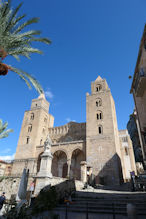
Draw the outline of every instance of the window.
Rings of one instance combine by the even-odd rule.
[[[128,142],[128,140],[127,136],[123,137],[122,138],[122,142]]]
[[[26,140],[26,144],[29,144],[30,140],[30,139],[29,135]]]
[[[100,126],[102,125],[98,126],[98,134],[102,134],[103,132],[102,126]]]
[[[45,134],[45,128],[43,128],[42,133]]]
[[[99,120],[103,119],[102,111],[101,113],[100,110],[97,114],[97,120]]]
[[[32,125],[29,125],[28,128],[28,132],[31,132],[32,130]]]
[[[40,145],[42,145],[42,138],[40,141]]]
[[[96,106],[98,107],[102,105],[102,103],[101,99],[97,99],[96,102]]]
[[[99,92],[101,89],[101,85],[97,84],[99,85],[96,85],[96,92]]]
[[[30,118],[32,120],[34,120],[34,113],[31,113]]]
[[[44,118],[44,122],[46,123],[47,122],[47,118]]]
[[[128,149],[129,148],[125,147],[125,155],[128,156]]]

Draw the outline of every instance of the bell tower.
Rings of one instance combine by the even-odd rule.
[[[35,161],[40,153],[43,149],[43,145],[45,140],[48,133],[48,128],[49,128],[53,127],[54,123],[54,117],[50,114],[48,113],[49,109],[49,105],[50,105],[45,98],[44,94],[41,94],[37,99],[33,99],[31,105],[31,109],[26,111],[25,110],[24,118],[23,120],[19,138],[15,157],[12,173],[16,172],[21,172],[26,164],[27,161],[27,166],[30,170],[31,174],[32,173],[34,172],[33,167],[34,167],[33,160]],[[17,164],[17,168],[15,171],[15,164]],[[19,168],[20,170],[17,169]]]
[[[91,83],[91,94],[87,93],[86,96],[86,151],[87,165],[93,168],[93,173],[95,177],[97,183],[110,184],[119,184],[120,180],[119,172],[120,166],[120,145],[118,131],[116,115],[115,106],[113,98],[111,92],[105,79],[102,79],[99,75],[96,80]]]

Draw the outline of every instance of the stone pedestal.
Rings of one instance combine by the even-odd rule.
[[[37,175],[36,178],[36,185],[34,195],[35,193],[35,195],[39,193],[41,189],[50,184],[51,184],[52,175],[51,171],[52,159],[53,157],[50,152],[51,151],[47,151],[47,149],[41,156],[41,161],[40,170]]]
[[[84,183],[88,182],[87,181],[87,162],[85,161],[81,161],[80,165],[81,167],[81,181]]]
[[[52,178],[51,168],[52,164],[52,159],[53,157],[50,152],[45,151],[41,156],[41,161],[40,170],[37,175],[37,177],[42,177],[40,178],[45,177],[45,178],[47,177]]]

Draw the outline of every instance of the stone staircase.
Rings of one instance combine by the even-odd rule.
[[[138,192],[134,193],[129,192],[125,192],[105,191],[101,192],[93,191],[95,192],[85,191],[78,191],[73,195],[72,199],[72,203],[68,205],[64,203],[63,204],[59,204],[55,210],[55,212],[59,215],[61,219],[93,219],[97,218],[106,219],[123,219],[127,218],[127,214],[126,209],[127,203],[131,203],[135,205],[136,206],[137,216],[138,219],[142,219],[146,218],[146,193],[142,193]]]

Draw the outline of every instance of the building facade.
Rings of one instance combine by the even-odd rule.
[[[144,30],[140,44],[138,56],[137,60],[134,74],[131,89],[131,91],[130,91],[133,95],[134,100],[135,104],[135,108],[137,117],[137,126],[142,153],[143,157],[144,167],[146,170],[146,24]]]
[[[136,171],[133,151],[129,137],[126,146],[128,148],[127,161],[123,154],[123,145],[120,139],[117,123],[115,105],[111,92],[105,79],[104,80],[99,76],[95,81],[91,83],[91,94],[87,93],[86,96],[86,123],[81,123],[71,122],[59,127],[54,127],[54,117],[48,113],[49,109],[49,104],[42,93],[37,99],[32,100],[31,109],[25,112],[17,148],[15,158],[13,165],[12,174],[18,175],[22,173],[24,167],[29,168],[29,171],[32,176],[36,176],[40,168],[41,155],[44,150],[44,142],[48,134],[52,141],[51,151],[53,156],[51,171],[53,176],[66,178],[67,177],[74,178],[80,180],[81,178],[81,162],[83,165],[83,161],[87,162],[87,168],[94,178],[95,184],[102,183],[100,184],[110,185],[122,183],[122,174],[125,180],[130,178],[128,174],[131,171]],[[120,132],[120,135],[128,135],[127,132]],[[128,172],[126,171],[128,164]]]

